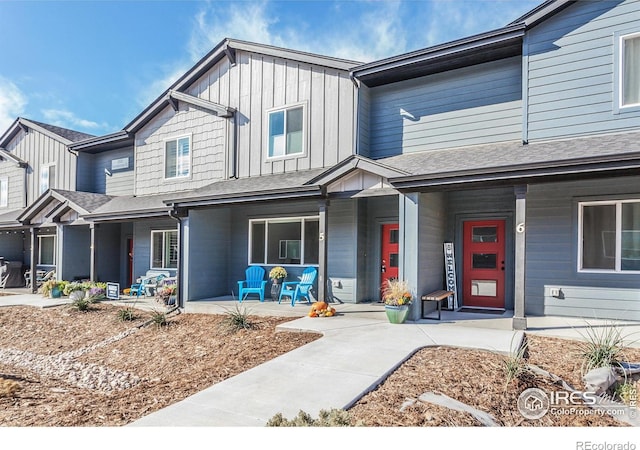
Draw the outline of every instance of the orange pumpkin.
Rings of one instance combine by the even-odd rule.
[[[326,310],[328,305],[326,304],[328,303],[320,301],[318,302],[313,303],[312,308],[313,310],[318,311]]]

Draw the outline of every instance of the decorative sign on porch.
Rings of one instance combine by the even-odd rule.
[[[129,159],[130,158],[127,157],[123,158],[113,159],[111,162],[111,170],[117,170],[128,169],[129,167]]]
[[[444,247],[445,272],[446,278],[446,290],[454,292],[454,294],[448,298],[448,304],[447,309],[451,310],[455,310],[458,308],[457,291],[455,267],[455,260],[453,243],[445,242]]]
[[[112,300],[118,300],[119,298],[120,287],[119,283],[107,283],[106,294],[107,299]]]

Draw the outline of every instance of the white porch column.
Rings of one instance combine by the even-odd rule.
[[[97,253],[96,230],[96,226],[93,222],[89,225],[90,229],[90,279],[93,283],[97,281],[96,276],[96,257]]]
[[[515,284],[513,329],[518,330],[525,330],[527,327],[527,320],[525,316],[525,290],[526,268],[526,197],[528,186],[524,185],[514,187],[516,200],[515,223]]]
[[[56,237],[55,241],[56,245],[55,254],[55,258],[54,262],[56,269],[56,278],[59,280],[64,280],[65,275],[64,270],[64,225],[56,224]]]
[[[322,301],[326,301],[327,283],[327,272],[328,268],[327,257],[327,247],[328,213],[329,200],[324,200],[319,203],[319,235],[318,286],[318,296],[317,300]]]
[[[419,234],[419,204],[420,194],[418,193],[399,194],[399,279],[408,282],[412,289],[414,295],[414,301],[411,306],[408,320],[416,320],[420,319],[420,301],[415,297],[419,297],[421,293],[417,291],[420,287],[419,273],[418,269],[419,265],[419,254],[418,250]]]
[[[38,232],[38,228],[34,227],[30,227],[30,252],[31,266],[30,270],[31,276],[31,292],[36,294],[38,289],[36,281],[37,267],[39,255],[39,247]]]

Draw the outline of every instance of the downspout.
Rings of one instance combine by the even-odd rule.
[[[180,307],[184,307],[182,295],[183,284],[182,283],[183,278],[182,263],[183,256],[182,235],[182,219],[179,215],[175,207],[173,207],[169,212],[170,217],[177,221],[178,225],[177,237],[178,245],[178,253],[176,275],[177,290],[176,291],[176,309]]]
[[[232,128],[230,136],[231,142],[230,146],[231,148],[231,171],[229,175],[230,179],[238,179],[238,159],[237,134],[238,130],[237,119],[237,111],[233,110],[233,115],[229,118],[232,125]]]

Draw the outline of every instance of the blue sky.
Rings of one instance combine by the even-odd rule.
[[[176,79],[225,37],[234,38],[367,62],[501,27],[538,5],[543,0],[422,0],[402,1],[362,0],[340,1],[194,1],[144,0],[79,1],[42,1],[0,0],[0,135],[19,116],[98,135],[120,130]]]

